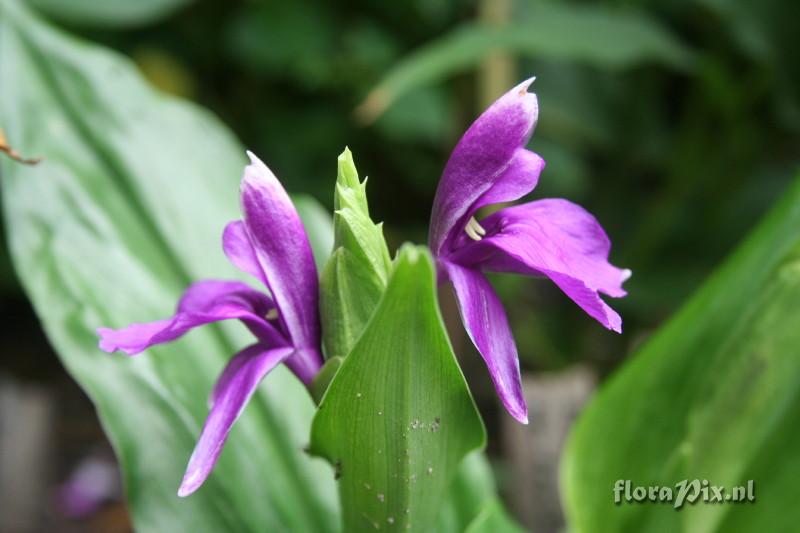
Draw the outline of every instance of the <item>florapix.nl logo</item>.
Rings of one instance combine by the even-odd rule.
[[[614,503],[618,505],[625,503],[663,503],[670,504],[676,509],[680,509],[685,503],[694,504],[699,502],[712,504],[733,503],[750,503],[755,502],[755,485],[753,480],[748,480],[745,484],[729,488],[724,486],[711,484],[707,479],[682,480],[672,485],[651,485],[647,486],[635,485],[629,480],[618,479],[614,484],[613,489]]]

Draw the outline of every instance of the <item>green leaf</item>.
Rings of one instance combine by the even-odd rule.
[[[327,359],[325,363],[313,379],[310,388],[312,396],[315,402],[319,404],[342,363],[344,358],[340,356],[335,356]]]
[[[513,521],[507,514],[505,510],[498,500],[492,500],[483,507],[478,515],[469,525],[464,531],[467,533],[522,533],[524,530]]]
[[[386,286],[391,266],[391,261],[382,230],[382,225],[373,223],[369,215],[366,194],[366,180],[360,183],[350,150],[346,149],[338,158],[338,173],[334,201],[335,212],[334,216],[335,250],[323,271],[321,282],[321,313],[327,357],[344,356],[348,354],[373,312]]]
[[[0,0],[0,124],[19,151],[45,157],[37,167],[22,166],[2,157],[0,163],[4,224],[16,271],[64,365],[92,399],[122,466],[128,502],[136,531],[258,532],[265,531],[337,531],[337,497],[327,464],[303,454],[315,406],[306,390],[282,367],[267,378],[234,427],[214,473],[196,494],[181,500],[175,493],[207,412],[206,401],[214,381],[230,356],[252,339],[239,323],[194,331],[181,340],[133,358],[100,352],[94,328],[158,319],[170,315],[183,289],[194,280],[237,276],[220,251],[221,232],[226,222],[238,218],[238,183],[246,160],[243,149],[217,119],[200,109],[151,90],[125,58],[73,39],[45,24],[14,0]]]
[[[451,484],[438,517],[435,532],[463,532],[478,516],[484,507],[497,499],[496,488],[490,466],[483,452],[472,452],[464,458],[459,467]]]
[[[562,467],[566,506],[574,531],[750,532],[794,530],[800,517],[793,494],[800,471],[798,417],[800,413],[800,251],[800,177],[778,205],[693,298],[601,391],[574,428]],[[755,480],[757,504],[699,503],[676,512],[670,504],[613,504],[612,488],[618,479],[630,479],[633,485],[672,486],[683,479],[706,479],[712,484],[730,488]]]
[[[368,95],[356,112],[365,121],[374,120],[400,97],[416,89],[434,84],[455,74],[475,67],[490,53],[500,50],[509,51],[527,57],[582,62],[604,68],[626,68],[646,62],[654,62],[678,69],[688,69],[692,63],[692,54],[675,36],[653,19],[634,11],[616,11],[606,7],[578,6],[555,3],[537,3],[531,14],[501,28],[471,24],[464,25],[425,45],[399,62]]]
[[[311,450],[337,466],[345,531],[354,531],[372,527],[402,530],[408,526],[424,531],[430,530],[440,510],[445,492],[462,458],[470,451],[483,445],[485,438],[483,426],[451,348],[437,305],[434,265],[426,248],[407,245],[401,249],[385,292],[371,320],[335,376],[323,399],[312,426]]]
[[[188,4],[193,0],[39,0],[25,0],[25,2],[39,11],[60,21],[81,26],[125,28],[156,22]]]

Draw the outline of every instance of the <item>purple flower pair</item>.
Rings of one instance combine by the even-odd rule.
[[[474,217],[481,207],[520,199],[536,186],[545,161],[524,148],[533,131],[539,111],[536,96],[527,92],[531,79],[512,89],[481,115],[460,140],[447,163],[437,191],[432,214],[429,243],[436,258],[441,282],[449,279],[455,290],[465,327],[485,361],[499,395],[510,415],[527,424],[527,408],[522,391],[517,351],[502,304],[482,272],[504,272],[547,277],[599,323],[619,333],[622,319],[598,295],[625,296],[621,285],[631,273],[608,264],[610,241],[596,220],[579,206],[560,199],[541,200],[501,209],[479,222]],[[223,250],[236,267],[260,280],[272,297],[237,281],[206,280],[195,283],[184,293],[172,318],[145,324],[133,324],[121,330],[99,329],[100,349],[134,355],[151,346],[175,340],[196,326],[236,318],[246,325],[258,341],[232,357],[211,392],[210,412],[184,476],[178,495],[185,496],[196,490],[210,474],[232,426],[263,377],[282,362],[307,386],[323,364],[318,309],[318,277],[309,242],[301,221],[285,190],[265,165],[250,153],[251,163],[245,170],[241,185],[242,221],[230,222],[223,232]]]

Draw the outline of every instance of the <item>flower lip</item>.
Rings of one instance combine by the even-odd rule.
[[[429,243],[435,255],[446,255],[468,221],[481,205],[516,200],[534,188],[544,164],[540,157],[524,149],[534,130],[538,117],[538,100],[535,94],[527,91],[535,78],[529,78],[507,92],[478,117],[458,142],[445,166],[435,197],[430,226]]]

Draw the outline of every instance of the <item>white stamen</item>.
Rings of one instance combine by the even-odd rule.
[[[265,318],[268,320],[273,320],[278,318],[278,312],[277,308],[272,308],[266,313]]]
[[[465,231],[470,238],[475,241],[480,241],[482,237],[486,235],[486,231],[478,222],[474,217],[471,217],[467,223],[465,227]]]
[[[622,277],[621,281],[624,282],[628,280],[632,275],[632,271],[629,269],[624,269],[622,272]]]

